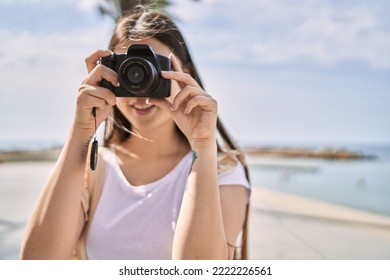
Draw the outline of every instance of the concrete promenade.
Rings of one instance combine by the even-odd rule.
[[[340,260],[346,259],[353,260],[390,260],[390,217],[373,214],[349,208],[292,195],[263,188],[254,188],[252,193],[250,225],[250,259],[281,260],[285,259],[290,260],[321,260],[325,259]]]
[[[370,260],[383,259],[390,260],[390,217],[385,217],[288,194],[269,190],[255,185],[252,192],[250,220],[250,259],[278,260],[333,259],[355,259]],[[42,162],[30,162],[4,163],[0,164],[0,259],[17,259],[25,226],[42,188],[55,162],[44,161]]]

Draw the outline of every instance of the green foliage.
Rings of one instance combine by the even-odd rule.
[[[161,10],[165,10],[171,5],[171,1],[167,0],[104,0],[98,7],[99,12],[103,15],[111,16],[113,19],[117,19],[127,11],[132,9],[139,4],[144,5],[151,6],[156,9]]]

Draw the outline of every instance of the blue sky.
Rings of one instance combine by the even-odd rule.
[[[184,0],[176,1],[171,11],[180,21],[180,26],[184,33],[208,91],[217,98],[221,117],[237,140],[244,145],[262,143],[390,143],[390,18],[390,3],[384,0],[363,1],[275,0],[240,1],[204,0],[197,2]],[[86,73],[83,64],[84,57],[96,49],[106,47],[112,28],[112,21],[98,15],[96,8],[97,1],[1,0],[0,5],[0,71],[1,75],[0,92],[0,139],[43,138],[64,141],[72,121],[77,90]]]

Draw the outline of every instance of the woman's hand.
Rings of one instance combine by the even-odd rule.
[[[157,105],[164,106],[171,110],[173,119],[183,133],[187,138],[192,148],[202,143],[211,143],[215,146],[216,136],[217,108],[217,102],[210,95],[205,92],[191,75],[184,73],[174,55],[170,55],[173,71],[162,71],[161,73],[163,78],[177,81],[180,88],[180,90],[175,96],[167,98],[166,100],[162,99],[151,98],[147,100],[148,103]],[[170,102],[167,100],[173,100]]]
[[[114,86],[118,86],[118,77],[116,72],[104,65],[98,64],[98,60],[102,57],[109,56],[112,52],[108,50],[97,50],[85,59],[86,67],[89,74],[83,82],[79,89],[79,93],[77,98],[76,113],[75,112],[74,128],[80,129],[91,135],[95,134],[95,121],[91,111],[96,106],[96,111],[97,127],[107,118],[111,111],[112,106],[116,105],[116,97],[110,90],[100,86],[100,82],[104,79],[108,81]]]

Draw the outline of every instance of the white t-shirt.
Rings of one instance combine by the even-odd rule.
[[[134,187],[128,181],[120,168],[115,154],[109,150],[104,157],[106,162],[105,177],[102,193],[91,224],[87,239],[87,259],[159,259],[171,259],[173,238],[176,225],[188,176],[190,171],[192,156],[191,151],[166,175],[153,183]],[[225,185],[236,184],[241,185],[249,190],[249,185],[244,173],[243,165],[239,164],[231,170],[219,175],[219,185]]]

